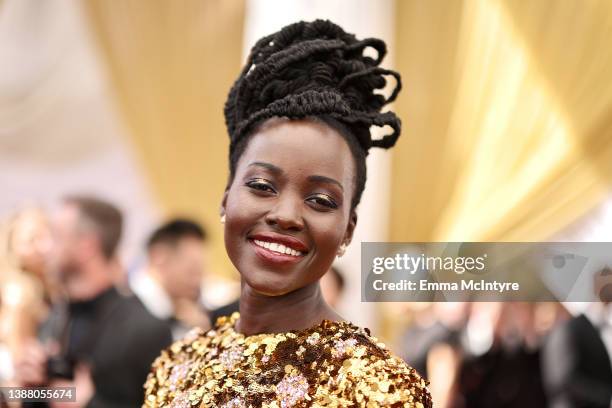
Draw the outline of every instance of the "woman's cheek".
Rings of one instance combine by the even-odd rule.
[[[331,256],[333,261],[334,256],[335,258],[336,249],[341,243],[344,236],[344,228],[341,226],[345,224],[342,220],[335,219],[331,220],[320,220],[314,223],[316,230],[313,235],[316,235],[319,239],[317,244],[317,248],[322,249],[326,249],[326,258]]]
[[[232,189],[229,194],[226,203],[225,211],[226,219],[224,227],[224,236],[226,248],[231,260],[238,255],[241,242],[248,231],[249,225],[251,225],[249,214],[250,214],[249,203],[245,201],[238,190]]]
[[[261,212],[261,205],[257,203],[252,194],[241,189],[236,189],[235,191],[231,192],[226,205],[226,220],[230,222],[229,226],[233,229],[239,227],[248,227],[249,224],[257,220]]]

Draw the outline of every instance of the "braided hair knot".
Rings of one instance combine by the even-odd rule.
[[[285,117],[299,119],[311,116],[329,116],[344,124],[358,140],[366,155],[371,147],[389,148],[394,145],[401,131],[401,120],[392,112],[380,112],[381,108],[395,99],[401,87],[401,80],[398,73],[378,67],[386,53],[386,46],[383,41],[373,38],[358,40],[338,26],[326,20],[317,20],[313,22],[298,22],[258,41],[252,49],[246,65],[230,92],[224,110],[230,141],[230,155],[240,140],[248,135],[255,125],[273,117]],[[391,126],[392,133],[376,140],[372,139],[370,131],[371,126]],[[388,75],[394,77],[396,84],[389,98],[373,91],[386,87]],[[373,47],[378,54],[375,59],[364,55],[364,48]]]

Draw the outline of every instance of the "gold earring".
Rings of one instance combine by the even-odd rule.
[[[220,221],[222,224],[225,224],[226,218],[225,214],[221,216]]]
[[[337,252],[337,256],[340,257],[342,257],[344,255],[346,248],[346,244],[342,243],[344,244],[341,244]]]

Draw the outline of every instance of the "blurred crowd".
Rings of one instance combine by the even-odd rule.
[[[238,311],[238,299],[218,308],[211,307],[203,297],[203,282],[208,270],[206,229],[194,220],[181,218],[171,219],[154,229],[144,244],[146,262],[134,273],[127,274],[117,255],[124,222],[121,212],[111,203],[90,196],[71,196],[63,199],[58,209],[50,214],[38,208],[25,208],[3,223],[0,254],[0,386],[25,386],[76,387],[77,403],[55,402],[50,406],[137,407],[142,403],[142,387],[153,359],[174,340],[182,337],[194,326],[210,329],[217,317]],[[611,270],[606,269],[599,274],[604,280],[598,289],[602,302],[588,305],[586,312],[574,317],[559,303],[478,302],[470,303],[413,303],[406,306],[409,323],[400,337],[395,351],[428,379],[435,406],[440,408],[515,407],[612,407],[612,297]],[[332,268],[321,281],[323,295],[332,306],[338,304],[344,287],[342,272]],[[8,403],[0,400],[1,406],[46,407],[50,404],[38,402]]]
[[[612,270],[606,268],[596,275],[607,283],[599,292],[602,302],[585,304],[585,312],[573,317],[562,303],[550,302],[457,302],[411,303],[405,313],[411,317],[409,326],[400,337],[397,347],[403,354],[403,358],[428,378],[433,399],[437,407],[446,408],[512,407],[530,408],[595,407],[612,408],[612,282]]]

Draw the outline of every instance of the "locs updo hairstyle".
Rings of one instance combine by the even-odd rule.
[[[285,27],[278,32],[260,39],[253,47],[244,68],[229,93],[224,110],[226,124],[230,138],[230,185],[233,180],[238,160],[246,148],[249,139],[259,124],[272,117],[285,117],[291,119],[311,118],[325,123],[339,132],[347,142],[356,162],[355,192],[351,204],[351,210],[358,206],[366,181],[366,157],[371,147],[389,148],[393,146],[400,135],[401,125],[400,119],[392,112],[381,112],[382,107],[394,100],[402,87],[399,73],[378,67],[386,53],[386,45],[382,40],[374,38],[359,40],[328,20],[317,20],[312,22],[299,22]],[[395,77],[396,85],[388,98],[374,91],[386,87],[386,76]],[[382,127],[389,125],[393,131],[380,139],[373,139],[370,132],[372,126]],[[364,50],[367,46],[375,49],[378,55],[375,59],[364,55]]]

